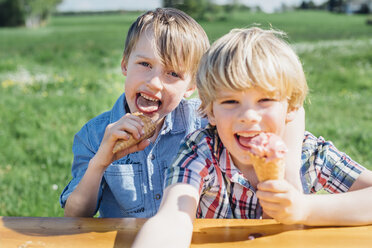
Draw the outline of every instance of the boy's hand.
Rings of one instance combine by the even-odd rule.
[[[139,139],[144,133],[143,129],[144,125],[140,118],[138,116],[127,114],[116,122],[108,125],[106,128],[105,133],[99,148],[96,154],[93,159],[96,164],[105,168],[110,165],[113,161],[117,160],[129,154],[146,148],[150,144],[149,140],[146,139],[137,144],[113,154],[113,149],[115,144],[119,139],[128,140],[131,134],[134,138]]]
[[[301,193],[297,190],[291,184],[284,180],[270,180],[259,183],[257,186],[258,189],[257,194],[264,212],[268,215],[280,222],[286,224],[302,223],[306,220],[308,212],[305,195]]]

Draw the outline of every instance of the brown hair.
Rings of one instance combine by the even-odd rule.
[[[153,11],[149,11],[138,17],[136,21],[131,26],[128,32],[125,44],[124,55],[124,63],[127,64],[130,55],[138,41],[140,36],[148,29],[152,30],[154,34],[154,46],[159,57],[164,65],[172,68],[177,71],[190,72],[192,76],[192,82],[195,83],[195,76],[200,59],[209,46],[209,40],[203,28],[192,18],[183,12],[179,10],[171,8],[158,8]]]

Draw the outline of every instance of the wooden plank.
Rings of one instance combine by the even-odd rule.
[[[284,225],[272,220],[243,220],[209,219],[196,219],[194,225],[194,230],[191,247],[227,247],[231,248],[236,247],[315,247],[372,247],[372,225],[355,227],[323,227],[313,228],[300,225]],[[107,219],[87,218],[54,218],[32,217],[0,217],[0,241],[1,247],[76,247],[130,247],[139,229],[145,223],[146,219],[131,219],[111,218]]]

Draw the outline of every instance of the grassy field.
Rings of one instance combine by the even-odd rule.
[[[109,109],[123,90],[124,80],[120,70],[120,64],[124,41],[130,23],[134,21],[139,13],[128,13],[123,15],[67,16],[53,17],[49,25],[38,29],[27,29],[23,28],[9,29],[3,27],[0,31],[0,216],[62,216],[63,212],[58,203],[59,195],[70,179],[70,168],[72,160],[71,148],[74,135],[86,121],[100,113]],[[338,15],[322,12],[297,12],[274,14],[240,12],[232,14],[228,20],[211,23],[201,23],[212,41],[234,28],[248,27],[257,22],[263,27],[271,26],[288,32],[288,39],[293,45],[303,62],[310,89],[309,101],[305,106],[307,113],[306,126],[309,131],[333,141],[338,148],[348,154],[355,160],[372,169],[372,79],[372,27],[365,24],[366,17]]]

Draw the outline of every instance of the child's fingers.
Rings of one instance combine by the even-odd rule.
[[[150,144],[150,140],[148,139],[144,139],[146,140],[143,140],[139,143],[137,145],[138,150],[143,150]]]
[[[279,209],[275,209],[273,208],[271,209],[267,207],[265,208],[263,208],[264,214],[265,214],[284,224],[294,224],[299,222],[299,219],[292,215],[290,210],[285,208]]]
[[[266,217],[269,216],[271,218],[277,219],[275,217],[277,216],[277,212],[276,211],[268,210],[264,209],[263,219],[265,215],[265,219],[269,219]]]
[[[283,180],[268,180],[266,181],[260,182],[257,186],[258,190],[265,191],[273,192],[277,193],[281,193],[288,192],[290,189],[289,184],[287,181]]]
[[[136,151],[144,150],[150,143],[151,142],[147,139],[146,139],[142,141],[141,142],[126,149],[118,151],[119,152],[115,153],[115,160],[119,159],[131,153],[138,152]]]
[[[266,213],[266,214],[280,222],[285,223],[289,222],[291,218],[291,210],[288,208],[284,207],[281,205],[276,203],[266,202],[260,202],[261,205],[263,209],[264,213]]]
[[[130,133],[135,139],[139,139],[144,133],[143,125],[144,127],[144,125],[141,119],[137,116],[123,116],[116,124],[116,129],[118,129],[127,133]]]
[[[265,201],[261,201],[260,199],[260,205],[264,208],[265,212],[269,210],[272,211],[276,211],[280,208],[280,204],[279,204],[275,202]]]
[[[262,214],[262,219],[271,219],[274,217],[272,217],[264,211]]]
[[[291,202],[289,198],[287,193],[276,193],[264,191],[260,191],[260,190],[256,192],[258,199],[259,197],[260,202],[264,201],[267,202],[278,203],[286,205],[289,205]]]
[[[130,114],[127,114],[120,119],[123,119],[125,121],[127,120],[134,121],[140,125],[142,128],[144,125],[144,124],[142,120],[139,116]]]
[[[133,146],[128,148],[129,153],[138,152],[136,151],[144,150],[150,143],[151,142],[147,139],[143,140],[137,144]]]

